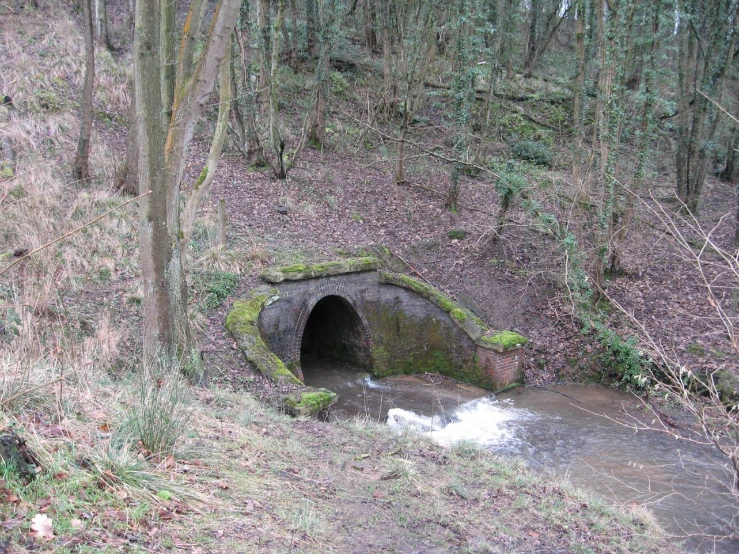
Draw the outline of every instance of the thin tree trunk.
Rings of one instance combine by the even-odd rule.
[[[318,41],[317,36],[318,36],[317,29],[318,17],[317,0],[306,0],[306,23],[307,45],[307,49],[310,56],[314,57],[316,54],[316,46]]]
[[[256,115],[257,105],[256,101],[257,91],[255,87],[258,83],[256,79],[252,79],[251,64],[251,49],[249,44],[251,29],[248,7],[245,9],[246,4],[242,4],[241,13],[242,25],[240,31],[235,34],[241,57],[242,80],[244,89],[244,98],[245,112],[244,116],[245,136],[246,140],[244,146],[246,153],[247,165],[264,165],[264,150],[257,130]],[[233,104],[238,107],[238,99]],[[238,90],[234,87],[234,94]]]
[[[625,196],[624,206],[624,214],[620,221],[620,225],[614,237],[611,253],[609,272],[613,275],[619,275],[622,271],[622,255],[631,225],[636,214],[637,196],[640,191],[647,161],[649,156],[649,140],[651,136],[653,112],[656,97],[653,89],[654,85],[655,59],[657,45],[662,4],[662,0],[655,0],[651,30],[646,58],[640,66],[638,77],[639,81],[643,79],[644,85],[643,96],[644,96],[637,135],[637,144],[636,151],[637,159],[630,189]]]
[[[90,177],[89,166],[90,143],[92,126],[93,104],[93,94],[95,70],[94,57],[94,44],[91,0],[82,0],[85,25],[85,37],[86,67],[81,114],[80,133],[73,168],[74,179],[78,181],[88,181]]]
[[[291,15],[290,46],[290,60],[293,62],[289,65],[295,70],[297,69],[297,63],[299,48],[298,41],[299,27],[297,13],[296,0],[289,0]]]
[[[270,9],[270,0],[259,0],[257,6],[257,11],[258,23],[260,31],[260,71],[259,88],[264,89],[268,87],[269,83],[271,53],[272,51],[271,35],[272,31]]]
[[[180,223],[179,210],[180,186],[185,165],[187,151],[193,136],[195,126],[213,89],[222,60],[230,53],[231,35],[237,20],[240,0],[220,0],[214,11],[206,44],[194,70],[183,62],[190,55],[185,41],[188,35],[184,34],[179,65],[182,69],[182,74],[178,73],[177,81],[180,85],[175,92],[172,120],[169,126],[165,144],[167,191],[167,226],[176,239],[172,245],[173,256],[167,269],[172,296],[176,299],[172,306],[179,355],[191,354],[192,342],[187,314],[187,287],[179,240]]]
[[[175,36],[174,32],[175,24],[175,16],[176,4],[175,0],[162,0],[161,4],[160,33],[160,57],[161,69],[160,73],[161,83],[162,104],[163,108],[162,116],[165,127],[169,125],[171,120],[174,97],[176,74],[175,47]]]
[[[116,190],[118,190],[125,194],[138,195],[139,188],[138,177],[138,159],[139,149],[137,137],[138,131],[136,105],[136,89],[132,82],[130,89],[131,89],[131,99],[129,111],[129,119],[127,143],[126,157],[123,166],[117,173],[114,186]]]
[[[107,21],[107,0],[95,0],[95,36],[98,44],[103,47],[109,50],[113,49],[109,37]]]
[[[0,181],[11,178],[15,175],[15,152],[10,137],[4,133],[0,133]],[[5,104],[0,98],[0,129],[4,127],[7,128],[10,117],[11,104]]]
[[[584,0],[577,0],[575,19],[575,29],[576,47],[577,73],[575,77],[575,85],[573,101],[573,127],[578,131],[581,127],[582,102],[584,93],[584,83],[586,70],[585,63],[585,55]]]
[[[189,195],[182,216],[181,240],[180,251],[184,263],[188,245],[191,235],[198,207],[203,196],[209,189],[214,179],[227,132],[232,95],[231,86],[230,55],[223,58],[219,71],[219,85],[220,89],[218,117],[215,131],[205,167]]]
[[[377,26],[376,3],[379,0],[362,0],[365,37],[365,41],[367,46],[373,53],[377,53],[378,49],[377,32],[376,30]]]
[[[270,114],[270,139],[277,166],[274,168],[275,174],[278,179],[285,179],[287,176],[284,160],[284,154],[285,144],[279,126],[278,114],[279,110],[278,87],[277,75],[279,64],[280,42],[280,34],[284,16],[285,0],[279,0],[277,13],[273,29],[272,38],[271,64],[269,86]]]

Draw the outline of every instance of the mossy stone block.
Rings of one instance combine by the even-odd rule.
[[[286,280],[300,280],[367,271],[371,271],[379,269],[381,264],[377,258],[371,257],[363,257],[359,258],[350,258],[343,260],[313,264],[308,265],[304,264],[298,264],[267,269],[260,274],[260,278],[269,283],[276,284]]]
[[[287,413],[293,416],[302,416],[311,415],[329,407],[336,402],[338,398],[337,394],[329,390],[320,388],[305,387],[299,390],[280,395],[281,408]]]

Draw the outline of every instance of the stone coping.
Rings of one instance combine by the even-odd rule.
[[[377,270],[381,267],[381,263],[377,258],[371,257],[362,257],[360,258],[350,258],[343,260],[312,264],[297,264],[286,266],[276,267],[267,269],[260,274],[260,278],[265,281],[272,284],[277,284],[286,280],[300,280],[352,273]]]

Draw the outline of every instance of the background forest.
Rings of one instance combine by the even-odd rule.
[[[275,389],[236,355],[222,324],[232,298],[255,285],[261,267],[373,254],[394,270],[419,275],[483,316],[493,329],[513,329],[531,338],[524,372],[531,385],[563,380],[595,381],[632,390],[644,398],[644,410],[628,423],[713,446],[723,454],[716,470],[730,475],[726,502],[736,514],[739,467],[737,404],[739,397],[739,165],[738,0],[415,0],[288,0],[160,2],[0,0],[0,439],[26,442],[29,459],[0,463],[0,552],[46,547],[60,551],[153,550],[347,551],[358,539],[409,552],[434,536],[440,551],[488,552],[581,547],[583,551],[671,550],[647,514],[615,511],[565,484],[539,480],[515,462],[499,460],[466,444],[446,452],[416,436],[395,436],[369,421],[346,423],[329,428],[319,422],[291,421],[268,407]],[[722,536],[736,536],[735,518],[724,518]],[[367,464],[367,474],[342,473],[346,464]],[[369,498],[370,509],[347,498]]]

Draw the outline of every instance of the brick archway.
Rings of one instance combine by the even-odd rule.
[[[361,306],[344,287],[341,283],[325,283],[318,287],[315,291],[303,304],[300,311],[290,347],[290,361],[300,363],[301,357],[301,349],[307,324],[311,315],[319,302],[330,297],[337,297],[345,302],[348,310],[360,320],[363,347],[370,366],[372,365],[371,352],[372,340],[369,323],[362,311]]]

